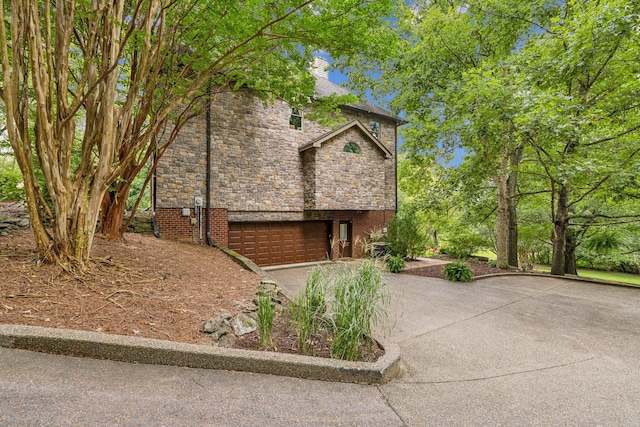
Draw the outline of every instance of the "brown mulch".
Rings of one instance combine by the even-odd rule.
[[[92,251],[92,268],[84,274],[66,272],[59,266],[44,264],[39,261],[32,230],[20,228],[0,237],[0,324],[13,324],[92,331],[113,334],[144,337],[189,343],[211,343],[210,337],[201,330],[205,321],[221,313],[239,314],[252,305],[260,280],[259,276],[243,268],[223,252],[215,248],[155,238],[151,235],[125,233],[125,241],[114,241],[96,237]],[[299,353],[297,336],[292,328],[287,307],[276,313],[273,331],[274,347],[264,350],[295,354]],[[259,337],[257,331],[238,338],[234,347],[244,349],[259,349]],[[330,336],[323,336],[313,342],[313,356],[330,357]],[[24,207],[0,202],[0,220],[4,217],[25,217]],[[384,351],[376,345],[372,352],[365,351],[362,360],[376,360]]]
[[[422,267],[412,268],[410,261],[403,273],[408,274],[425,277],[444,278],[444,264],[436,265],[431,265]],[[465,261],[465,263],[472,271],[474,277],[489,274],[505,273],[506,271],[492,266],[485,262],[481,262]],[[445,260],[452,262],[457,260],[449,259]]]
[[[260,280],[257,275],[244,269],[222,252],[214,248],[156,239],[153,235],[125,234],[125,243],[96,238],[92,254],[95,261],[92,269],[84,275],[67,273],[57,266],[39,263],[31,230],[16,230],[8,236],[0,236],[0,323],[29,325],[94,331],[191,343],[201,342],[206,336],[201,330],[206,320],[221,312],[240,313],[246,305],[252,302]]]

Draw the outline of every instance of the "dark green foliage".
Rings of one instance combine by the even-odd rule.
[[[394,273],[398,273],[400,272],[404,269],[406,264],[404,258],[400,256],[390,256],[387,260],[387,267],[390,272]]]
[[[466,259],[478,250],[484,247],[486,243],[482,236],[468,232],[454,233],[448,237],[445,250],[447,255],[457,259]]]
[[[461,262],[453,262],[444,266],[444,275],[446,279],[450,281],[469,282],[473,279],[473,274],[470,268],[465,264]]]
[[[0,172],[0,201],[16,201],[24,199],[24,191],[20,185],[22,182],[22,176],[20,172],[17,168],[8,168]]]
[[[622,244],[620,236],[615,230],[609,230],[605,229],[600,232],[594,235],[588,240],[586,242],[586,248],[592,251],[597,253],[604,254],[609,253],[619,248]]]
[[[422,254],[425,250],[426,238],[418,214],[418,210],[413,207],[407,207],[402,209],[395,215],[390,224],[387,240],[389,250],[391,254],[397,256],[414,258]]]

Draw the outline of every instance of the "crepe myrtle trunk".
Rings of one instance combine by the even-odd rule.
[[[122,181],[117,183],[114,188],[110,188],[106,193],[101,204],[101,208],[99,230],[100,234],[104,237],[117,240],[123,238],[125,229],[124,226],[124,220],[129,191],[131,186],[129,182]]]

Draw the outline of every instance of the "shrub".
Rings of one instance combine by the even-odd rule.
[[[24,191],[21,185],[22,181],[22,176],[18,168],[5,168],[0,173],[0,201],[16,201],[24,199]]]
[[[465,264],[461,262],[455,262],[444,265],[444,275],[447,280],[451,281],[470,282],[473,278],[473,274],[470,268]]]
[[[327,287],[327,276],[320,267],[315,267],[306,281],[305,286],[290,306],[290,313],[295,328],[298,333],[298,342],[299,350],[302,354],[313,355],[313,344],[319,329],[323,320],[322,318],[325,313],[327,308],[325,296],[325,291]]]
[[[347,360],[356,360],[360,354],[360,348],[362,344],[372,346],[374,341],[372,335],[372,327],[387,316],[388,298],[385,291],[385,284],[380,271],[371,260],[366,260],[358,269],[344,268],[338,274],[333,286],[334,298],[331,315],[333,330],[333,340],[331,344],[331,357]]]
[[[271,296],[270,294],[257,294],[258,316],[258,322],[259,344],[261,348],[269,348],[273,347],[272,334],[274,316],[275,312]]]
[[[393,273],[398,273],[402,271],[405,267],[406,264],[404,258],[400,256],[391,256],[387,259],[386,263],[388,270]]]
[[[457,259],[465,259],[472,255],[475,252],[485,246],[485,242],[481,235],[466,232],[464,233],[457,233],[447,237],[446,254]],[[440,251],[444,254],[446,252]]]
[[[387,239],[389,251],[392,255],[415,258],[423,253],[425,246],[426,236],[422,229],[416,208],[407,208],[395,214],[389,226]]]

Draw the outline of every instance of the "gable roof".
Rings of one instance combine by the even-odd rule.
[[[299,152],[303,152],[311,148],[317,148],[321,147],[323,143],[348,130],[354,127],[360,129],[371,142],[383,152],[386,158],[391,158],[393,155],[390,150],[385,147],[359,120],[354,120],[349,122],[335,130],[327,133],[299,147]]]
[[[388,111],[368,101],[357,103],[344,105],[343,107],[354,110],[370,114],[395,121],[399,125],[408,123],[406,121],[393,115]],[[330,81],[325,77],[314,72],[314,76],[316,80],[316,96],[320,98],[332,95],[332,94],[341,95],[347,95],[352,93],[344,88]]]

